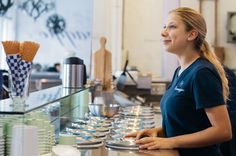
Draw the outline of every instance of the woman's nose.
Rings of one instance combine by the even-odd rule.
[[[168,35],[167,29],[163,29],[161,32],[161,36],[164,37]]]

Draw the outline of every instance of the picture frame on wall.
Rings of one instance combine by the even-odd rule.
[[[227,17],[227,42],[232,43],[236,43],[236,12],[228,12]]]

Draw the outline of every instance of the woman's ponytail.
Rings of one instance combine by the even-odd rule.
[[[227,80],[225,72],[222,65],[221,64],[218,60],[215,54],[216,53],[213,53],[210,49],[209,44],[204,40],[200,49],[200,53],[201,57],[202,57],[208,60],[209,62],[213,64],[217,71],[221,79],[222,83],[223,91],[223,95],[225,102],[227,101],[229,94],[228,80]]]

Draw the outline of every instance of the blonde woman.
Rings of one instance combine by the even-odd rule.
[[[223,142],[232,138],[231,126],[225,103],[228,98],[229,91],[228,84],[224,71],[213,52],[210,51],[209,46],[205,39],[207,33],[205,20],[199,13],[192,9],[188,8],[178,8],[170,12],[161,35],[165,50],[176,55],[180,65],[176,70],[174,74],[173,79],[168,89],[162,98],[161,103],[161,107],[163,122],[161,128],[148,129],[129,134],[125,137],[136,137],[136,143],[139,144],[141,149],[178,149],[181,156],[220,156],[221,154],[217,144]]]

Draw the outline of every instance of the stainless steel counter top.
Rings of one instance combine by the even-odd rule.
[[[71,148],[64,148],[64,150],[66,154],[63,153],[63,156],[100,156],[155,156],[179,156],[178,151],[174,150],[142,150],[138,151],[122,150],[117,150],[108,148],[104,146],[100,147],[101,148],[87,149],[77,149],[79,150],[74,149],[74,151],[77,151],[75,155],[71,154],[68,149],[72,149],[72,147],[70,146],[66,146]],[[63,147],[67,147],[62,145],[61,145],[57,145],[61,147],[61,150],[63,150]],[[60,151],[55,148],[54,147],[54,152],[60,152]],[[62,153],[61,153],[57,155],[60,156],[61,156]],[[48,156],[50,156],[49,154]]]

